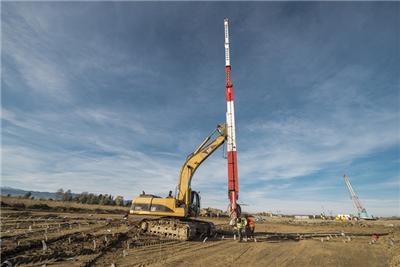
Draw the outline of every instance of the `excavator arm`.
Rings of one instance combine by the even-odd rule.
[[[195,151],[188,156],[185,162],[181,168],[179,181],[178,188],[179,189],[177,197],[178,202],[186,205],[184,206],[189,207],[191,203],[191,181],[194,174],[198,167],[215,151],[225,142],[226,138],[226,126],[224,123],[218,125],[216,130],[215,130],[206,138],[204,140]],[[216,132],[220,133],[215,139],[211,140]]]

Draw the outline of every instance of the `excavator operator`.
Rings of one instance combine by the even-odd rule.
[[[172,191],[169,191],[168,197],[166,198],[173,198]]]

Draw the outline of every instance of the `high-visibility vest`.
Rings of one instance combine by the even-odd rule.
[[[249,228],[254,229],[255,227],[255,223],[253,218],[252,217],[248,217],[247,220],[247,224]]]
[[[239,229],[243,229],[247,224],[247,223],[246,219],[242,218],[240,218],[236,225],[236,228]]]

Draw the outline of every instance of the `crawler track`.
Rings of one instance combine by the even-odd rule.
[[[157,235],[161,238],[166,238],[184,241],[200,239],[206,237],[212,237],[215,233],[215,227],[213,223],[199,220],[189,219],[180,219],[165,217],[158,219],[144,219],[139,222],[140,226],[143,231],[153,235]]]

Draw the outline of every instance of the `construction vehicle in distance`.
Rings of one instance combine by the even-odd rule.
[[[193,219],[190,217],[197,217],[200,212],[200,197],[198,193],[191,188],[191,181],[194,174],[198,167],[214,152],[225,142],[227,134],[226,131],[226,123],[218,125],[216,129],[198,146],[194,152],[189,155],[181,168],[180,173],[179,182],[177,187],[178,191],[174,198],[171,193],[165,198],[153,195],[143,194],[133,200],[130,213],[136,215],[153,215],[159,218],[145,218],[140,222],[140,226],[143,232],[180,240],[190,240],[195,239],[200,236],[210,236],[215,232],[215,228],[212,223]],[[216,133],[218,133],[215,139],[211,140]]]
[[[350,193],[350,197],[352,200],[358,212],[358,217],[359,219],[370,220],[376,220],[376,218],[368,214],[366,210],[361,203],[358,196],[352,186],[350,182],[348,177],[345,174],[343,177],[347,187]]]
[[[228,213],[223,211],[222,210],[209,207],[207,208],[202,208],[199,214],[199,216],[204,217],[228,217]]]
[[[335,218],[336,221],[347,221],[356,220],[358,219],[348,214],[338,214]]]

